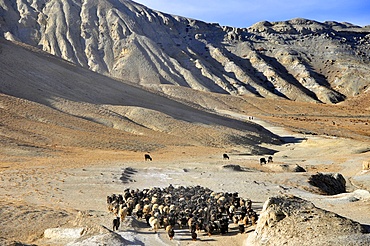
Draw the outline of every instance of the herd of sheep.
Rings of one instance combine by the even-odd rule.
[[[229,232],[229,224],[233,223],[237,226],[240,233],[245,232],[245,228],[250,225],[254,225],[258,219],[258,215],[252,208],[252,200],[240,198],[237,192],[233,193],[223,192],[215,192],[209,189],[200,186],[188,187],[181,186],[177,187],[170,185],[165,188],[138,189],[134,190],[126,189],[123,194],[107,196],[107,200],[108,210],[116,216],[113,222],[113,230],[118,230],[120,223],[128,216],[132,216],[139,220],[145,220],[146,224],[156,233],[161,227],[166,230],[171,240],[175,236],[175,229],[189,228],[193,240],[197,240],[197,233],[203,231],[209,235],[216,234],[225,234]]]

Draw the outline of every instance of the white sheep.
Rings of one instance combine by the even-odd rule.
[[[169,211],[175,211],[176,209],[176,207],[173,203],[171,206],[170,204]]]
[[[151,206],[149,204],[145,204],[147,205],[144,205],[143,209],[143,213],[145,214],[149,214],[151,211]]]
[[[226,200],[227,199],[223,196],[222,196],[218,198],[217,203],[217,204],[221,205],[225,205],[224,204]]]
[[[141,205],[138,203],[137,203],[134,208],[133,213],[135,213],[141,209]]]
[[[152,217],[149,218],[149,223],[151,227],[152,230],[154,230],[154,232],[157,232],[160,227],[160,225],[158,219],[152,216]]]
[[[163,209],[163,213],[167,214],[171,211],[170,210],[169,206],[164,206]]]
[[[122,223],[126,217],[128,212],[128,209],[125,205],[124,207],[122,203],[119,208],[119,212],[118,214],[121,220]]]
[[[152,197],[151,202],[153,204],[159,203],[158,202],[158,197],[156,195]]]
[[[159,205],[160,204],[156,203],[152,205],[152,211],[158,210]]]
[[[229,213],[231,214],[235,214],[236,210],[236,207],[234,205],[230,205],[229,209]]]

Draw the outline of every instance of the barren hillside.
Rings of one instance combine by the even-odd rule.
[[[247,28],[235,28],[206,23],[195,20],[154,11],[144,6],[128,0],[54,1],[39,0],[35,1],[22,1],[0,0],[0,34],[9,40],[17,40],[31,45],[71,62],[100,73],[150,87],[158,87],[169,84],[193,88],[197,90],[239,95],[253,95],[257,97],[278,98],[287,98],[294,101],[336,103],[361,94],[368,88],[370,82],[367,75],[369,63],[370,37],[369,28],[363,28],[346,23],[327,22],[322,23],[311,20],[299,19],[273,23],[264,21]]]
[[[168,144],[184,146],[190,145],[199,146],[220,147],[236,145],[249,146],[251,153],[268,152],[268,150],[257,146],[261,143],[279,143],[278,138],[257,124],[224,117],[183,104],[123,82],[119,82],[79,67],[26,46],[21,47],[3,40],[0,44],[1,51],[0,58],[2,78],[1,82],[2,140],[3,146],[13,146],[34,148],[47,148],[51,146],[59,146],[148,151],[164,147]]]

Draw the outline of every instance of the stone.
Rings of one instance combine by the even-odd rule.
[[[370,170],[370,161],[363,161],[362,166],[363,170]]]
[[[44,231],[44,238],[51,239],[75,239],[79,238],[84,234],[85,228],[81,228],[49,228]]]
[[[273,171],[280,172],[306,172],[306,170],[302,167],[296,164],[285,164],[270,163],[265,165],[265,167],[266,167]]]
[[[346,192],[346,181],[344,177],[339,173],[316,173],[318,174],[311,175],[309,178],[308,183],[315,187],[319,189],[320,193],[328,195],[333,195],[342,193]]]
[[[367,233],[366,226],[328,211],[315,207],[313,203],[294,196],[287,195],[283,196],[269,197],[264,204],[264,205],[254,232],[252,232],[244,242],[244,246],[271,245],[349,245],[368,245],[370,242],[370,235],[365,233]]]

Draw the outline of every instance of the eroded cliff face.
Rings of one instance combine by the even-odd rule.
[[[156,88],[169,84],[188,87],[198,90],[241,95],[252,95],[273,98],[285,98],[298,101],[336,103],[360,94],[368,88],[370,81],[367,75],[370,58],[370,28],[354,26],[346,23],[327,22],[323,23],[304,19],[297,19],[281,22],[260,22],[248,28],[224,27],[195,20],[154,11],[144,6],[128,0],[63,0],[59,1],[37,0],[20,1],[0,0],[0,32],[6,39],[20,41],[32,45],[59,57],[102,74]]]

